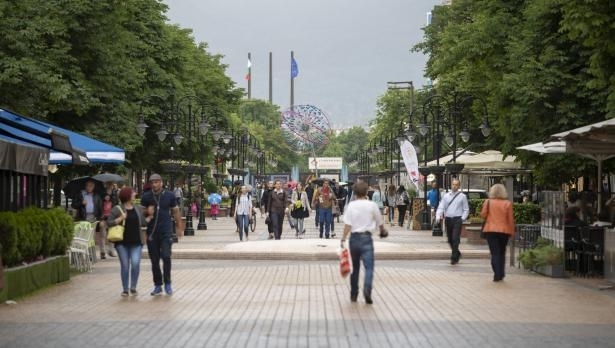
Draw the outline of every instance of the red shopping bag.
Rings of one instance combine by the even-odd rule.
[[[339,255],[340,265],[340,272],[342,277],[346,277],[351,271],[350,256],[349,251],[347,248],[343,248],[345,249],[342,249]]]

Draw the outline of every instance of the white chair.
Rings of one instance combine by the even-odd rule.
[[[80,271],[91,271],[93,262],[95,259],[94,234],[92,224],[88,222],[79,222],[75,224],[73,237],[69,251],[69,257],[72,265]]]

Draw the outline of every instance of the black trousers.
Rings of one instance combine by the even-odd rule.
[[[398,226],[403,226],[407,209],[407,205],[397,205],[398,213]]]
[[[461,254],[459,250],[460,238],[461,229],[462,225],[462,221],[461,217],[446,217],[445,220],[446,230],[448,242],[451,248],[452,253],[451,254],[451,260],[459,260]]]
[[[504,233],[486,232],[485,235],[489,246],[491,257],[491,263],[492,269],[494,273],[494,280],[501,280],[505,277],[506,254],[506,249],[509,237],[509,235]]]

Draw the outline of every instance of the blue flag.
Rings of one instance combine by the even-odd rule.
[[[291,78],[293,78],[297,77],[299,72],[298,68],[297,63],[294,58],[295,57],[291,57]]]

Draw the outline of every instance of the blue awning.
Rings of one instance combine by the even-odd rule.
[[[91,163],[123,163],[125,159],[125,154],[124,150],[97,140],[63,128],[48,123],[33,119],[0,109],[0,121],[2,133],[7,136],[11,137],[37,145],[51,149],[49,163],[52,164],[67,164],[83,162],[83,155],[87,156],[87,160]]]

